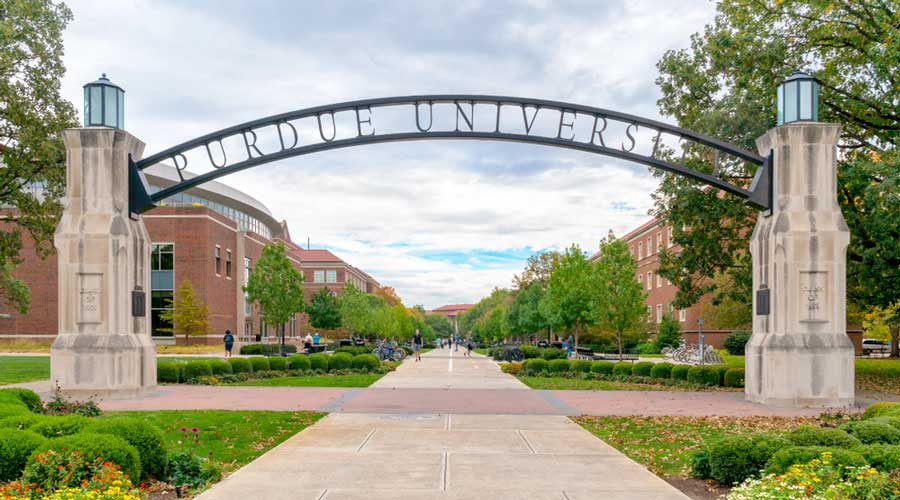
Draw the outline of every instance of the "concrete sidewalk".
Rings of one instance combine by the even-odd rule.
[[[682,500],[689,498],[562,415],[455,414],[435,410],[412,413],[405,408],[392,413],[334,413],[281,444],[198,497],[204,500],[263,498],[268,500],[509,499],[567,500],[610,499]],[[440,398],[460,394],[466,399],[477,393],[509,394],[518,398],[533,397],[538,392],[525,389],[512,377],[501,373],[497,365],[484,357],[463,358],[461,354],[438,350],[427,353],[420,364],[410,360],[380,381],[379,387],[366,391],[383,400],[388,393],[407,394],[422,392],[439,396],[429,400],[431,406],[448,407]]]

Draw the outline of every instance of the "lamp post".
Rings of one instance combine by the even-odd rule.
[[[104,72],[99,79],[84,85],[84,127],[95,127],[93,126],[124,129],[124,90],[109,80]]]
[[[781,125],[801,121],[818,121],[819,82],[813,77],[800,71],[796,71],[777,86],[777,125]]]
[[[698,330],[699,355],[701,367],[704,363],[704,338],[702,333],[702,329],[703,321],[702,317],[697,318]]]

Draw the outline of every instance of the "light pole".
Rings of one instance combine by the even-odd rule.
[[[704,338],[702,333],[702,329],[703,321],[702,317],[697,318],[698,330],[698,335],[699,351],[700,365],[702,366],[704,363]]]

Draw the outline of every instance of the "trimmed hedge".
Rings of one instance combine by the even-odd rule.
[[[45,416],[28,413],[23,413],[25,414],[16,415],[0,418],[0,429],[7,429],[5,428],[24,430],[28,429],[43,419]]]
[[[744,368],[729,368],[725,373],[723,383],[724,387],[730,387],[737,388],[744,387],[745,383],[745,372]]]
[[[141,466],[140,455],[136,448],[121,438],[113,435],[86,432],[78,434],[51,439],[47,445],[37,449],[36,453],[51,450],[58,453],[69,453],[77,450],[85,461],[91,462],[98,458],[117,464],[128,477],[136,482],[141,476]]]
[[[729,367],[725,365],[714,365],[716,366],[711,366],[716,372],[718,376],[718,380],[717,385],[724,386],[724,379],[726,374],[729,369]]]
[[[613,371],[614,366],[614,362],[604,361],[594,361],[591,366],[591,372],[594,373],[606,375],[611,375]]]
[[[182,377],[185,382],[190,382],[197,378],[204,376],[211,376],[213,373],[211,366],[207,361],[201,360],[197,360],[186,363],[182,371]]]
[[[81,432],[92,424],[92,420],[84,416],[74,415],[66,415],[64,416],[47,416],[41,419],[35,424],[29,428],[29,430],[49,438],[55,438],[65,436],[73,435]]]
[[[806,425],[801,425],[786,435],[787,439],[797,446],[829,446],[841,448],[850,448],[861,445],[860,441],[843,430],[836,428],[822,428]]]
[[[708,446],[709,457],[710,477],[726,484],[738,484],[751,477],[755,477],[758,473],[778,450],[790,445],[788,441],[779,437],[762,434],[748,436],[737,436],[727,437]]]
[[[165,362],[166,363],[159,362],[157,365],[157,381],[161,383],[178,383],[181,379],[181,372],[183,367],[183,363],[171,362],[173,363]]]
[[[632,363],[628,362],[615,362],[613,368],[612,375],[625,376],[631,376],[632,372]]]
[[[592,366],[592,362],[587,360],[574,360],[570,362],[570,368],[569,368],[571,372],[586,373],[590,373]]]
[[[667,379],[672,378],[672,372],[674,365],[670,363],[666,362],[661,362],[653,365],[650,372],[650,377],[658,379]]]
[[[251,362],[246,358],[229,358],[228,362],[231,366],[234,374],[243,373],[249,373],[254,371]]]
[[[352,356],[355,356],[361,354],[368,354],[372,352],[372,348],[368,346],[343,346],[335,349],[335,353],[339,353],[341,352],[349,354]]]
[[[270,367],[268,358],[260,356],[256,356],[248,358],[253,368],[254,372],[270,370]]]
[[[98,420],[86,430],[89,432],[119,437],[134,447],[138,452],[140,459],[142,478],[152,477],[158,479],[165,479],[167,460],[167,449],[163,434],[156,426],[140,420],[125,418],[116,418],[107,420]]]
[[[35,392],[31,390],[23,388],[9,388],[4,390],[13,394],[33,412],[40,412],[43,408],[43,404],[39,395]]]
[[[545,372],[548,370],[548,362],[542,358],[534,358],[525,360],[524,366],[525,372],[530,375]]]
[[[281,353],[281,343],[273,343],[271,344],[246,344],[241,346],[240,350],[240,354],[245,355],[256,355]],[[297,353],[297,346],[293,344],[285,344],[284,348],[286,353]]]
[[[329,365],[329,360],[327,355],[320,353],[316,353],[308,356],[310,362],[310,366],[312,370],[318,370],[322,372],[327,372]]]
[[[285,370],[287,367],[287,361],[285,357],[278,356],[268,357],[269,368],[272,370]]]
[[[9,389],[0,389],[0,418],[8,416],[30,413],[28,406],[19,398],[16,392]]]
[[[746,346],[751,337],[751,333],[744,331],[733,331],[726,339],[723,343],[723,347],[732,355],[744,355]]]
[[[562,373],[570,371],[570,364],[568,360],[564,359],[551,359],[548,363],[548,371],[551,373]]]
[[[288,368],[294,370],[310,370],[310,362],[307,355],[299,354],[298,355],[294,355],[287,358]]]
[[[34,450],[46,446],[49,440],[45,437],[33,432],[15,429],[0,429],[0,483],[12,481],[20,477]]]
[[[765,473],[782,474],[796,464],[802,464],[821,457],[822,452],[830,452],[832,455],[830,461],[836,466],[846,466],[861,467],[867,465],[866,459],[861,455],[855,452],[838,448],[834,448],[817,446],[796,446],[780,450],[773,455],[766,464]]]
[[[879,422],[887,424],[892,426],[895,428],[900,429],[900,417],[896,416],[884,416],[868,420],[870,421]]]
[[[234,373],[230,364],[223,360],[217,359],[213,359],[208,361],[213,375],[218,375],[229,374]]]
[[[691,366],[685,365],[678,364],[680,365],[674,365],[672,369],[672,378],[675,380],[680,380],[684,381],[688,380],[688,373]]]
[[[524,359],[532,359],[541,357],[541,353],[540,349],[535,346],[531,345],[526,345],[524,344],[519,346],[519,348],[522,352],[524,356]]]
[[[708,366],[692,366],[688,369],[687,378],[688,382],[700,385],[713,386],[719,385],[719,376],[718,372],[715,368]]]
[[[541,353],[541,357],[546,360],[561,359],[567,359],[567,354],[565,350],[557,348],[545,348]]]
[[[887,423],[871,420],[847,422],[839,427],[846,431],[864,444],[900,444],[900,430]]]
[[[633,363],[632,370],[632,375],[636,376],[649,377],[651,373],[654,363],[645,361],[646,362],[639,362]]]
[[[369,353],[365,353],[363,354],[358,354],[351,359],[351,364],[354,369],[372,372],[376,371],[380,367],[381,363],[376,355]]]
[[[860,454],[868,462],[870,466],[881,472],[888,473],[900,467],[900,446],[896,445],[880,444],[871,444],[854,447],[851,451]]]
[[[900,403],[896,402],[878,402],[869,406],[865,411],[863,415],[863,419],[877,418],[883,416],[900,416]]]
[[[329,370],[333,371],[336,370],[346,370],[351,368],[352,362],[353,357],[349,354],[345,353],[336,353],[330,356],[329,365]]]

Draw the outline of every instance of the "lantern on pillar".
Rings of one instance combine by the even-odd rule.
[[[811,76],[800,71],[796,71],[777,86],[777,125],[801,121],[818,121],[819,82]]]
[[[89,127],[94,126],[120,128],[124,128],[124,90],[109,80],[104,72],[99,79],[84,85],[84,126]]]

